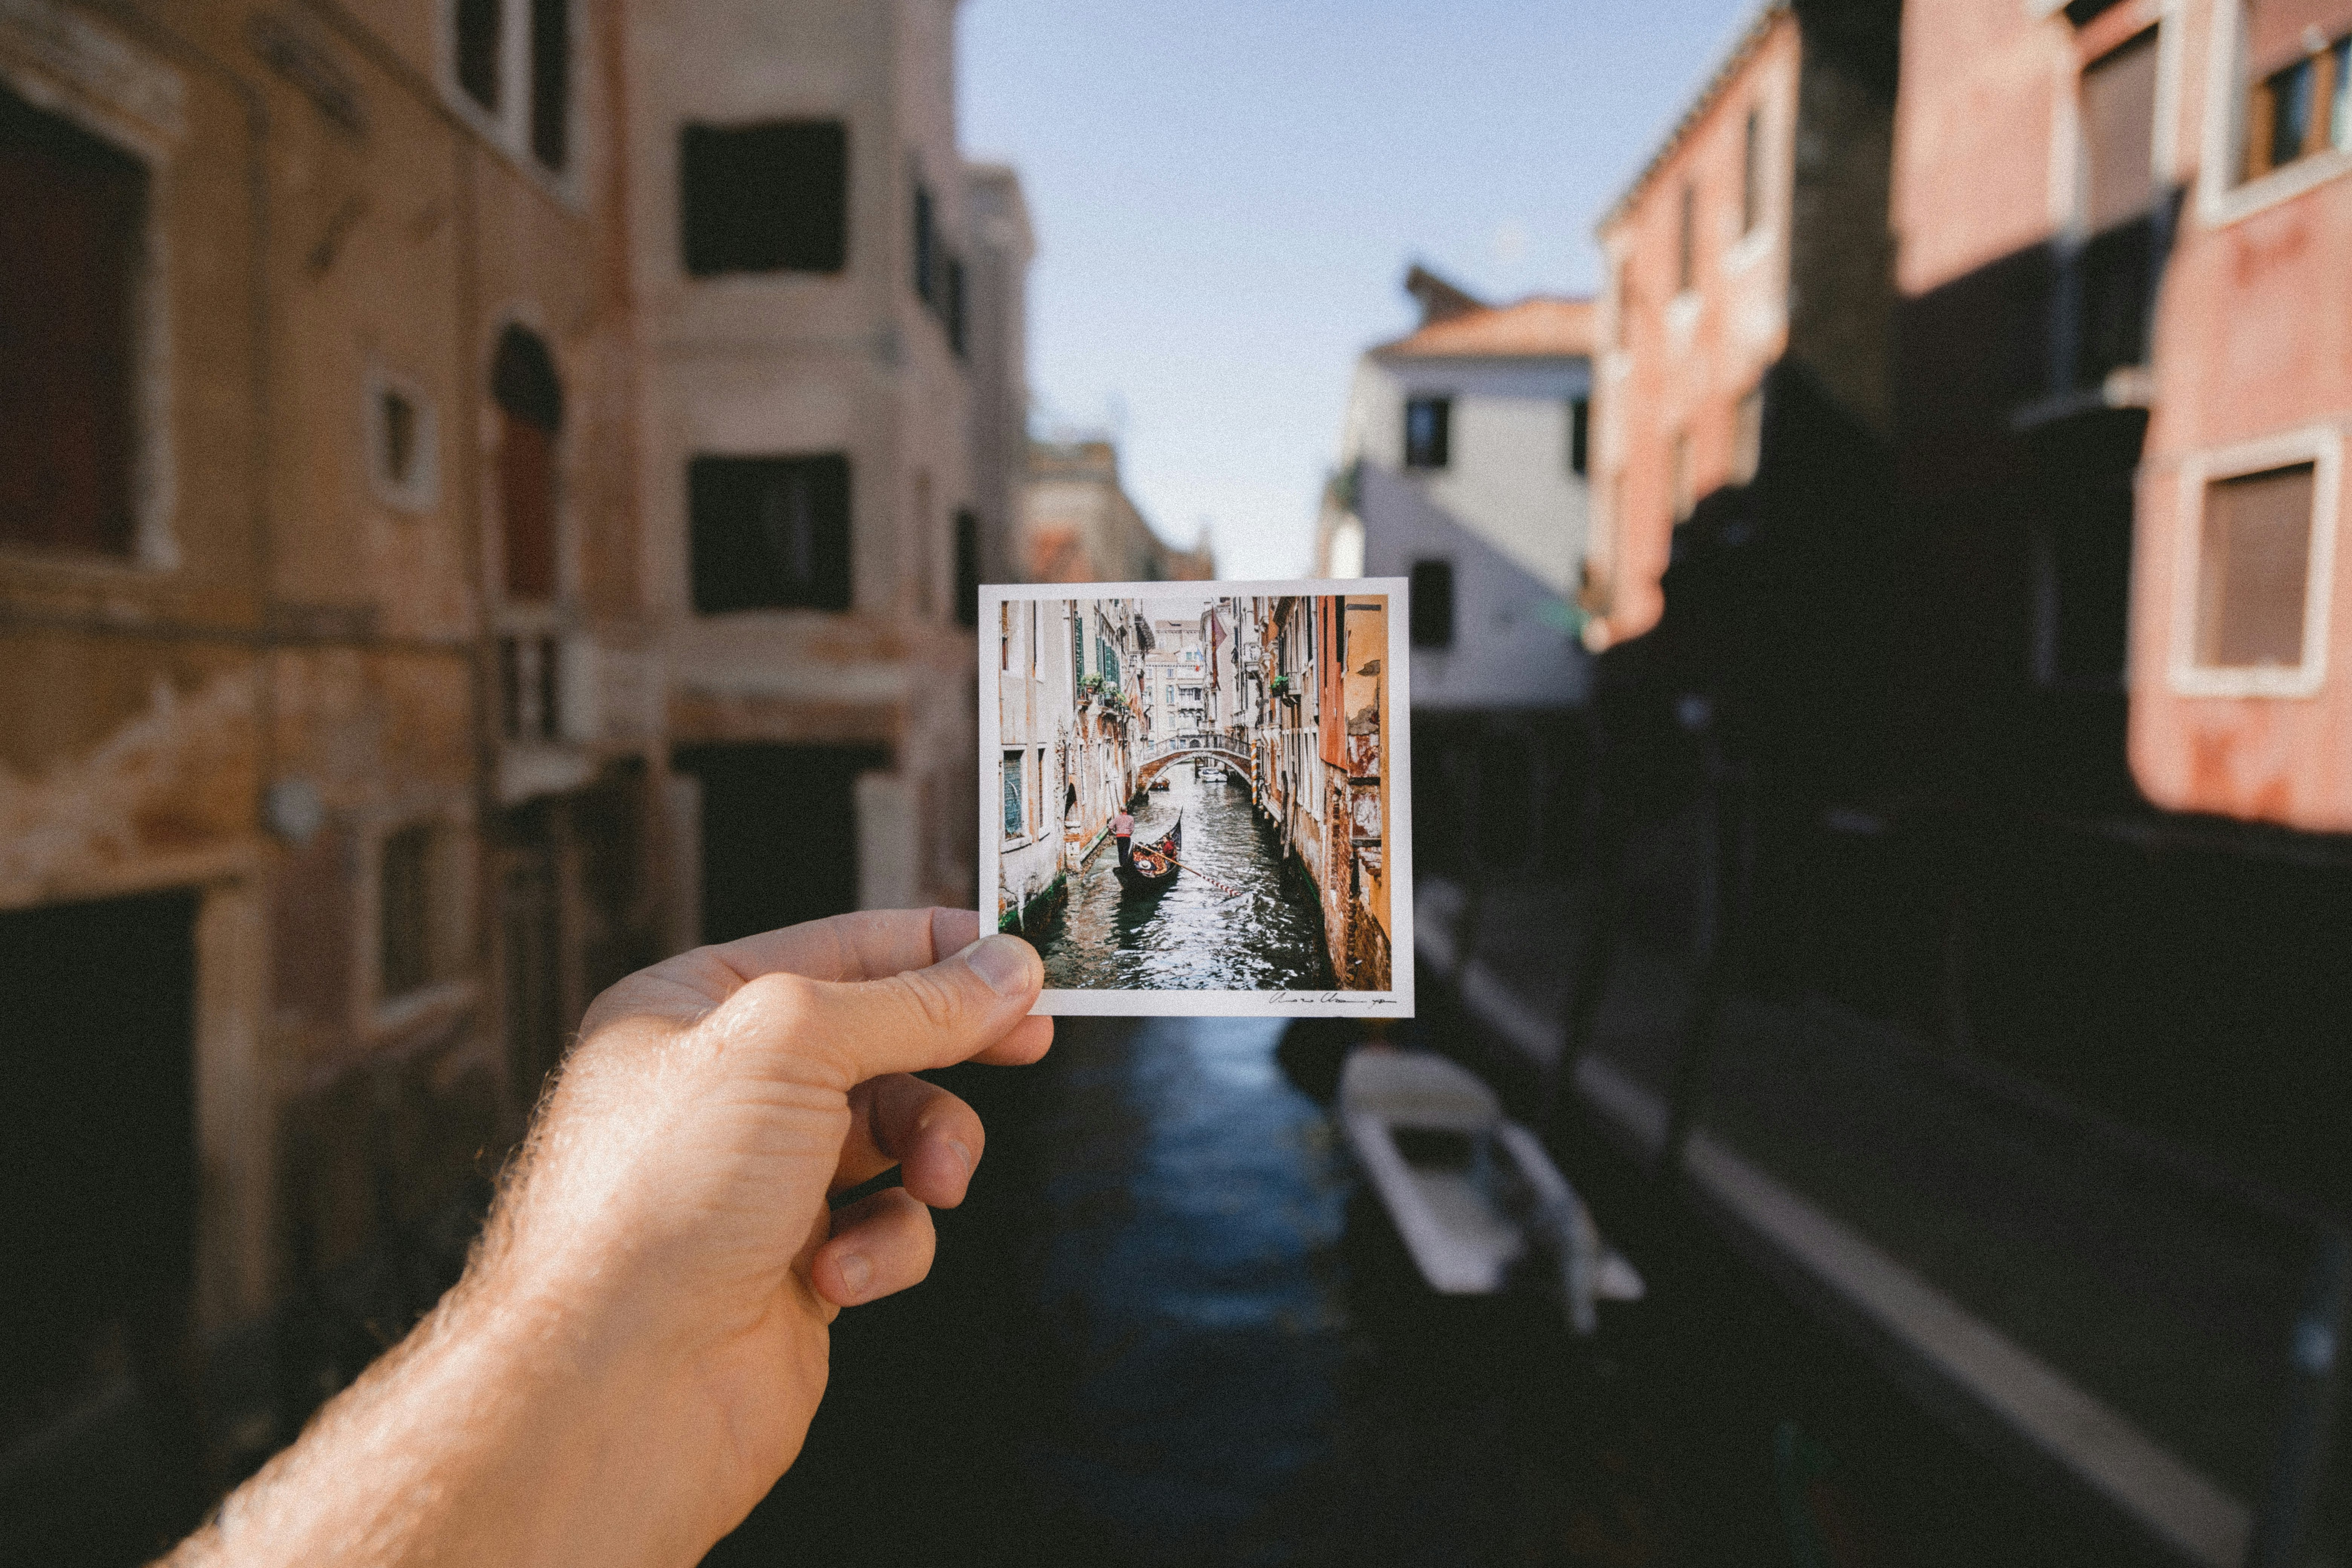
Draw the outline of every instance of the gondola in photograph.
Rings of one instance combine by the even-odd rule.
[[[1158,841],[1130,848],[1126,858],[1112,868],[1124,895],[1131,899],[1155,899],[1174,884],[1181,868],[1176,858],[1182,848],[1182,817],[1181,812],[1172,828]]]

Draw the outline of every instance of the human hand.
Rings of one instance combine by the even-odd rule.
[[[221,1527],[188,1544],[186,1561],[278,1562],[693,1563],[747,1512],[797,1456],[827,1378],[830,1323],[839,1310],[907,1288],[927,1274],[934,1244],[929,1207],[960,1204],[983,1145],[980,1118],[960,1099],[908,1075],[963,1061],[1033,1063],[1051,1046],[1052,1020],[1027,1016],[1044,980],[1035,952],[1015,938],[979,936],[973,912],[938,910],[847,915],[692,952],[626,978],[596,999],[463,1279],[438,1310],[225,1509]],[[896,1165],[904,1182],[833,1213],[827,1199]]]

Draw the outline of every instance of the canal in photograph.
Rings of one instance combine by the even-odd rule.
[[[1060,988],[1248,991],[1328,988],[1335,983],[1311,887],[1299,871],[1284,868],[1277,836],[1253,807],[1249,789],[1219,767],[1196,776],[1193,763],[1181,762],[1168,768],[1169,790],[1149,793],[1137,815],[1137,844],[1155,842],[1182,813],[1183,838],[1179,857],[1186,868],[1169,890],[1154,899],[1125,895],[1114,873],[1116,849],[1107,842],[1077,877],[1063,910],[1034,938],[1045,963],[1048,986]]]

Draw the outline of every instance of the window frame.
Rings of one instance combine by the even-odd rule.
[[[2333,426],[2315,426],[2186,457],[2181,464],[2174,544],[2169,681],[2176,693],[2189,697],[2305,699],[2315,697],[2325,686],[2334,586],[2336,539],[2342,480],[2342,432]],[[2295,667],[2215,668],[2198,663],[2196,622],[2207,496],[2211,484],[2306,463],[2313,465],[2313,507],[2305,589],[2302,661]]]
[[[457,14],[463,0],[435,0],[434,14],[437,63],[436,78],[444,104],[485,141],[575,213],[585,209],[583,164],[586,144],[582,118],[583,83],[588,79],[588,49],[593,34],[581,0],[551,0],[562,6],[567,22],[562,98],[564,162],[560,167],[544,163],[538,154],[535,12],[541,0],[498,0],[499,30],[496,108],[486,107],[459,81]]]
[[[1455,398],[1452,393],[1418,393],[1406,395],[1402,412],[1401,437],[1401,466],[1409,471],[1443,472],[1452,468],[1452,413]],[[1417,461],[1412,431],[1415,411],[1424,407],[1435,410],[1435,426],[1433,437],[1434,458]]]
[[[42,70],[0,53],[0,86],[41,113],[53,116],[145,166],[147,185],[126,292],[128,475],[131,534],[127,550],[101,552],[56,549],[28,542],[0,541],[0,558],[12,565],[93,578],[146,577],[175,571],[183,563],[175,524],[177,473],[171,353],[173,333],[171,250],[162,214],[171,205],[178,144],[187,133],[177,109],[184,89],[180,74],[141,49],[129,59],[110,54],[100,58],[69,45],[43,61]]]
[[[2243,175],[2249,113],[2256,80],[2251,73],[2244,0],[2214,0],[2208,49],[2209,64],[2203,110],[2203,142],[2197,179],[2199,216],[2210,228],[2231,225],[2352,172],[2352,148],[2326,148],[2248,179]],[[2159,64],[2158,115],[2168,113],[2178,95],[2167,91],[2167,79],[2179,72],[2169,51],[2178,47],[2178,28],[2172,28],[2167,56]],[[2164,145],[2165,127],[2158,123],[2159,146]]]
[[[362,418],[372,487],[380,502],[395,510],[415,515],[436,509],[441,497],[438,407],[420,382],[372,358],[363,377]],[[416,418],[411,474],[404,480],[392,474],[385,414],[386,399],[396,395],[411,406]]]

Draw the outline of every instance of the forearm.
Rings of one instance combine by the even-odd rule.
[[[172,1568],[333,1564],[340,1568],[383,1568],[436,1563],[691,1563],[705,1544],[688,1529],[662,1529],[665,1500],[648,1495],[662,1467],[633,1462],[620,1449],[651,1436],[629,1358],[596,1340],[556,1304],[488,1279],[468,1278],[413,1334],[320,1412],[300,1439],[226,1500],[215,1523],[181,1546]]]

